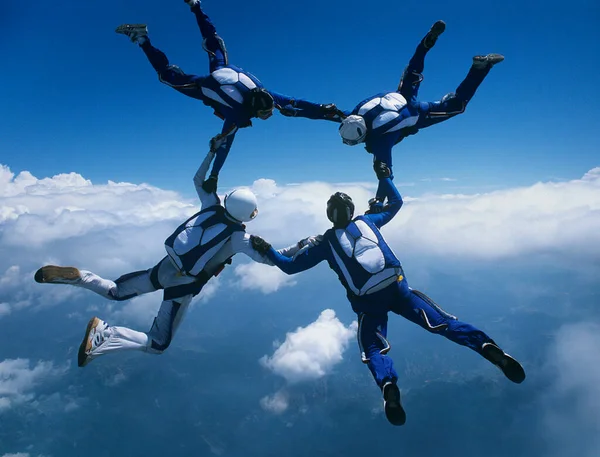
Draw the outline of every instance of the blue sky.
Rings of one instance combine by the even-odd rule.
[[[443,185],[481,188],[517,185],[550,178],[571,179],[598,165],[598,62],[600,43],[594,31],[600,21],[600,6],[594,1],[505,3],[472,1],[448,2],[345,1],[337,2],[306,1],[301,4],[276,1],[222,3],[208,0],[202,4],[228,45],[231,62],[254,73],[268,88],[291,95],[350,108],[368,95],[395,88],[403,68],[421,37],[435,20],[444,18],[448,27],[427,59],[421,100],[437,99],[455,88],[467,72],[473,54],[500,52],[507,57],[486,79],[464,115],[409,138],[395,149],[396,174],[401,182],[423,183],[422,179],[449,177],[459,180]],[[207,61],[194,18],[182,1],[107,1],[100,3],[77,2],[32,4],[3,2],[0,12],[0,49],[6,69],[0,76],[0,161],[16,172],[27,170],[40,177],[73,170],[96,182],[116,181],[145,182],[187,193],[193,192],[190,179],[206,150],[207,142],[220,128],[220,121],[202,104],[160,84],[142,52],[113,30],[122,22],[147,22],[153,43],[187,72],[205,74]],[[265,122],[257,120],[253,128],[240,131],[220,179],[224,186],[250,183],[260,177],[271,177],[279,182],[372,180],[371,157],[361,148],[342,145],[334,123],[285,118],[278,115]],[[427,181],[412,192],[419,193],[440,186]]]

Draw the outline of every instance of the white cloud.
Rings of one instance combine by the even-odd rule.
[[[38,361],[32,368],[29,359],[7,359],[0,362],[0,413],[4,410],[8,409],[16,405],[32,401],[35,397],[33,390],[35,386],[51,378],[61,376],[67,371],[67,367],[55,367],[53,362],[45,361]]]
[[[263,397],[260,401],[260,406],[265,410],[272,413],[276,414],[280,414],[287,410],[289,405],[289,397],[287,391],[284,389],[282,389],[273,394]]]
[[[531,186],[471,195],[461,194],[426,195],[418,198],[403,195],[405,203],[399,214],[382,231],[392,246],[398,250],[414,249],[424,253],[442,256],[452,255],[473,258],[493,259],[541,252],[575,256],[590,255],[597,258],[600,254],[600,167],[587,172],[581,179],[564,182],[537,183]],[[338,187],[323,183],[306,183],[290,187],[274,188],[275,196],[260,200],[261,215],[248,229],[259,234],[276,246],[284,246],[308,235],[322,232],[330,226],[325,214],[325,204],[329,196],[338,189],[347,193],[355,200],[357,214],[363,212],[372,193],[368,188],[357,184]]]
[[[20,453],[13,453],[3,454],[3,456],[1,457],[30,457],[30,454],[28,453],[22,453],[18,452]]]
[[[0,315],[5,316],[27,306],[55,304],[75,297],[89,306],[92,296],[68,286],[37,285],[32,281],[33,274],[39,266],[50,263],[72,265],[91,270],[107,278],[115,278],[127,272],[153,267],[165,254],[163,243],[175,227],[197,210],[197,201],[183,199],[179,194],[143,184],[116,183],[96,184],[73,172],[39,180],[26,171],[16,176],[6,166],[0,165],[0,278]],[[543,252],[560,254],[562,259],[586,256],[596,259],[600,256],[600,168],[595,168],[576,181],[538,183],[532,186],[472,195],[454,194],[414,197],[404,194],[405,204],[398,216],[382,230],[396,252],[413,251],[429,255],[492,259]],[[259,198],[259,216],[247,226],[248,231],[262,236],[279,249],[307,236],[323,232],[331,226],[325,215],[325,205],[329,195],[340,189],[353,197],[359,214],[367,210],[367,202],[374,192],[376,183],[345,183],[333,184],[312,182],[281,186],[269,179],[259,179],[252,185]],[[268,294],[295,282],[275,269],[253,264],[235,266],[233,272],[242,288],[254,288]],[[154,314],[159,299],[147,298],[112,308],[120,315],[132,318],[139,312],[141,321]],[[213,279],[195,301],[206,301],[217,291],[219,282]]]
[[[251,263],[241,264],[235,267],[234,272],[238,279],[235,283],[242,289],[254,289],[259,290],[265,294],[273,293],[283,287],[296,285],[296,283],[290,276],[285,274],[275,267],[263,264],[253,262]]]
[[[284,342],[277,348],[272,356],[263,356],[260,360],[261,364],[275,373],[283,377],[291,384],[320,378],[331,372],[334,366],[341,362],[343,354],[349,343],[356,335],[357,324],[355,320],[348,328],[342,324],[331,309],[326,309],[320,315],[316,321],[305,327],[299,327],[293,332],[287,334]]]
[[[549,366],[546,376],[553,381],[549,390],[542,397],[541,402],[544,415],[542,436],[547,437],[548,453],[549,457],[557,457],[567,455],[577,455],[581,457],[597,457],[600,453],[600,437],[597,432],[600,428],[600,367],[597,362],[600,351],[600,326],[596,323],[565,324],[557,333],[555,343],[548,354]]]

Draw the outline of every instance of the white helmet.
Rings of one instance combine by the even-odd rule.
[[[228,214],[234,219],[240,222],[247,222],[255,218],[258,212],[257,205],[257,201],[255,196],[248,188],[237,188],[225,195],[224,206]]]
[[[367,134],[367,127],[364,118],[358,115],[350,115],[343,120],[339,128],[339,132],[342,138],[344,144],[353,146],[363,142]]]

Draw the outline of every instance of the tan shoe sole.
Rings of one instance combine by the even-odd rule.
[[[78,366],[82,367],[88,364],[88,354],[91,350],[92,346],[92,342],[90,338],[90,334],[92,330],[98,325],[100,321],[97,317],[93,317],[88,323],[85,334],[80,346],[78,353]]]
[[[78,269],[74,267],[64,267],[49,265],[41,268],[35,273],[34,278],[37,283],[50,283],[64,281],[72,281],[80,279],[80,273]]]

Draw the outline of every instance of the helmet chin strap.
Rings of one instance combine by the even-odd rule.
[[[235,218],[225,209],[225,216],[230,220],[237,223],[242,224],[243,224],[243,221],[241,221]]]

